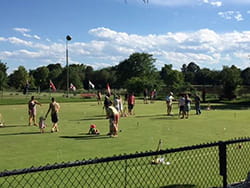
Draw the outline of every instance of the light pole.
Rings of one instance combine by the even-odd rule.
[[[71,36],[67,35],[66,38],[66,60],[67,74],[67,97],[69,97],[69,72],[68,57],[68,41],[69,41],[73,38]]]

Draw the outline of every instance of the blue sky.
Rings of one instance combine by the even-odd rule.
[[[127,58],[134,52],[143,52],[152,54],[157,59],[155,65],[159,69],[166,64],[172,64],[174,68],[179,70],[183,64],[194,62],[202,68],[221,70],[224,65],[231,66],[233,64],[242,69],[250,66],[250,0],[150,0],[146,4],[141,0],[1,0],[0,23],[0,60],[8,65],[8,74],[21,65],[25,66],[27,70],[54,63],[60,63],[65,67],[65,52],[66,36],[71,35],[72,39],[69,43],[69,63],[83,64],[90,65],[96,70],[105,67],[115,65]]]

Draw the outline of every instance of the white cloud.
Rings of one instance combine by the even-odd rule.
[[[213,5],[211,6],[220,7],[222,6],[222,1],[215,1],[207,0],[203,0],[203,3]]]
[[[202,67],[215,68],[219,69],[226,64],[234,64],[241,68],[245,68],[249,63],[248,55],[250,50],[250,31],[236,32],[218,33],[210,29],[203,29],[192,32],[170,32],[158,35],[154,34],[145,35],[145,36],[120,32],[102,27],[92,29],[88,32],[96,39],[89,42],[77,42],[71,41],[69,44],[69,51],[70,63],[81,63],[88,64],[96,68],[100,68],[115,65],[127,58],[134,52],[143,52],[153,54],[157,60],[156,65],[159,69],[165,64],[173,64],[174,67],[179,69],[183,63],[195,62]],[[34,67],[42,64],[46,65],[52,63],[61,63],[65,66],[65,45],[64,41],[58,42],[38,41],[32,42],[15,37],[1,38],[0,39],[13,45],[13,50],[0,51],[0,58],[7,62],[34,62]]]
[[[17,45],[31,46],[32,44],[32,42],[23,40],[19,38],[15,37],[9,37],[8,40],[10,43]]]
[[[244,20],[242,14],[238,11],[226,11],[224,12],[218,12],[218,15],[225,19],[230,20],[234,19],[238,21],[242,21]]]
[[[37,35],[33,35],[34,38],[38,40],[42,39]]]
[[[222,6],[222,2],[220,1],[214,1],[216,2],[211,2],[209,3],[213,6],[220,7]]]
[[[14,30],[21,33],[25,33],[30,32],[30,29],[24,28],[13,28],[13,30]]]
[[[31,32],[31,30],[26,28],[13,28],[13,30],[14,30],[21,33],[23,36],[29,38],[33,38],[38,40],[42,39],[37,35],[32,35],[27,33]]]

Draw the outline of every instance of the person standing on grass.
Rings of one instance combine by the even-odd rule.
[[[191,104],[192,100],[190,98],[188,94],[186,94],[185,97],[185,111],[186,119],[190,118],[189,117],[189,112],[191,109]]]
[[[196,115],[200,115],[201,113],[200,104],[201,100],[198,94],[196,94],[194,99],[195,101],[195,103]]]
[[[172,104],[174,99],[173,94],[171,91],[168,96],[166,98],[167,110],[167,114],[168,116],[172,115]]]
[[[120,116],[118,111],[117,110],[112,104],[112,102],[110,102],[108,107],[107,110],[107,119],[109,119],[109,131],[108,135],[110,135],[112,137],[117,137],[118,135],[118,125]]]
[[[45,116],[46,119],[48,114],[51,110],[51,120],[53,124],[52,127],[51,132],[57,132],[59,131],[58,126],[58,122],[59,118],[58,117],[58,113],[60,109],[60,105],[55,101],[54,97],[52,97],[51,102],[49,105],[49,108]]]
[[[98,106],[100,104],[101,106],[102,102],[102,96],[101,91],[98,91],[97,94],[97,98]]]
[[[41,102],[40,104],[37,100],[35,100],[34,96],[32,96],[28,103],[28,107],[29,121],[29,125],[30,127],[33,121],[33,125],[35,126],[39,125],[36,123],[36,106],[37,104],[41,106]]]
[[[107,116],[107,110],[109,106],[110,102],[111,104],[110,95],[108,94],[105,96],[103,110],[104,108]]]
[[[135,98],[133,91],[128,97],[128,114],[130,115],[134,115],[134,112]]]
[[[182,120],[184,118],[185,114],[185,99],[184,94],[181,94],[181,96],[179,100],[179,116]]]

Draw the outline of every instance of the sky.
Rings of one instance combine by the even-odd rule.
[[[1,0],[0,23],[0,61],[7,64],[9,75],[20,66],[24,66],[28,70],[32,70],[38,67],[56,63],[66,66],[66,44],[68,42],[69,64],[83,64],[92,66],[95,70],[116,65],[126,59],[135,52],[152,54],[156,60],[155,65],[159,71],[166,64],[172,64],[174,69],[180,70],[183,64],[194,62],[202,68],[208,68],[212,70],[220,70],[225,66],[235,65],[242,70],[250,66],[250,0],[125,0]],[[66,41],[67,34],[71,36],[72,40]]]

